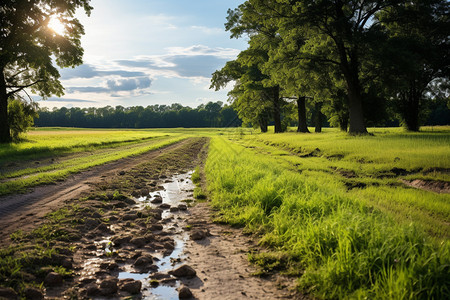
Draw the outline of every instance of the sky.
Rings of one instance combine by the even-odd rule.
[[[179,103],[185,106],[195,107],[210,101],[227,101],[227,89],[216,91],[209,89],[211,75],[214,71],[223,67],[227,61],[235,59],[238,53],[247,47],[247,41],[243,39],[230,39],[230,35],[224,28],[228,9],[237,7],[244,0],[132,0],[128,1],[118,0],[92,0],[90,5],[94,8],[89,18],[81,10],[76,14],[84,26],[86,34],[82,37],[82,46],[84,50],[83,64],[74,68],[61,69],[61,81],[65,89],[65,95],[60,98],[54,97],[38,102],[41,107],[99,107],[120,105],[124,107]]]

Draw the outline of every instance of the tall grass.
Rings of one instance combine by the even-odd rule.
[[[133,147],[128,147],[121,149],[116,148],[111,151],[98,153],[94,152],[90,155],[78,157],[59,164],[51,165],[46,167],[34,169],[24,169],[4,176],[7,177],[20,176],[26,174],[31,174],[25,177],[12,178],[11,180],[0,182],[0,195],[4,195],[23,191],[27,188],[42,184],[50,183],[64,178],[70,174],[79,172],[87,169],[91,167],[96,166],[131,156],[137,155],[173,144],[187,138],[180,136],[156,139],[138,144]]]
[[[313,178],[304,173],[297,172],[275,157],[263,154],[220,138],[213,138],[205,170],[213,207],[218,210],[218,220],[244,226],[247,230],[261,234],[261,244],[270,247],[277,258],[280,252],[289,257],[286,268],[294,269],[303,274],[299,279],[299,288],[321,298],[333,299],[340,298],[399,299],[448,299],[450,295],[450,243],[446,240],[438,242],[431,238],[415,223],[399,224],[378,209],[374,209],[345,192],[336,182]]]
[[[50,129],[42,129],[31,131],[26,135],[27,139],[19,143],[6,144],[0,145],[0,163],[9,162],[16,160],[33,159],[43,156],[55,156],[67,153],[71,153],[85,151],[90,151],[101,148],[119,146],[129,143],[138,143],[146,140],[168,135],[166,133],[132,130],[81,130],[83,129],[59,130],[54,128]]]
[[[431,131],[415,133],[403,132],[396,128],[377,129],[373,131],[375,136],[366,136],[354,137],[330,128],[324,134],[300,134],[296,133],[247,135],[247,138],[259,140],[269,144],[286,148],[294,152],[309,153],[317,148],[321,151],[318,155],[326,157],[342,157],[343,161],[354,162],[363,162],[369,164],[371,168],[379,168],[389,169],[395,167],[410,170],[426,168],[426,169],[439,168],[450,168],[450,127],[444,127],[439,131]]]
[[[347,196],[389,214],[399,222],[407,224],[412,220],[420,224],[428,233],[441,238],[450,238],[450,194],[430,192],[408,187],[400,180],[422,179],[436,181],[450,181],[450,160],[449,153],[450,131],[418,133],[406,133],[391,129],[385,129],[373,137],[349,137],[335,131],[318,134],[296,134],[292,133],[280,134],[248,135],[236,142],[261,154],[272,157],[279,165],[296,172],[301,172],[306,176],[313,178],[316,183],[332,182],[340,193],[346,192]],[[400,170],[404,175],[394,174],[395,169]],[[303,156],[312,152],[311,156]],[[428,171],[434,169],[433,173]]]

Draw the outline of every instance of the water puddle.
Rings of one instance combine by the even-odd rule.
[[[183,221],[180,217],[187,212],[187,202],[193,201],[192,192],[195,187],[191,180],[192,171],[182,174],[177,174],[169,178],[165,179],[165,183],[161,184],[162,189],[158,191],[149,193],[147,196],[137,198],[137,209],[144,209],[145,207],[158,208],[163,210],[161,216],[163,220],[163,231],[171,233],[171,238],[174,240],[175,246],[171,254],[166,256],[162,253],[157,251],[154,256],[159,260],[156,263],[159,273],[164,273],[175,268],[182,263],[184,247],[189,237],[183,230]],[[119,279],[131,278],[142,282],[142,299],[149,299],[153,300],[162,299],[178,299],[178,293],[177,289],[180,285],[178,281],[172,281],[171,286],[160,284],[156,286],[152,285],[151,278],[152,272],[145,273],[119,272]],[[127,269],[126,265],[121,269]]]
[[[149,276],[149,274],[147,273],[139,273],[123,272],[119,272],[118,279],[125,279],[130,278],[134,280],[143,280],[148,278]]]
[[[179,299],[177,289],[178,285],[177,287],[164,286],[162,285],[157,287],[150,290],[144,291],[142,292],[143,298],[143,299],[160,300],[177,300]]]

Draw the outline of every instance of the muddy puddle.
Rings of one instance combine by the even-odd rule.
[[[187,206],[186,199],[189,202],[193,200],[193,190],[195,186],[191,180],[192,171],[185,174],[178,174],[169,179],[162,185],[163,189],[152,193],[145,197],[138,198],[139,203],[138,205],[142,208],[150,203],[150,208],[163,208],[162,219],[165,223],[163,231],[172,232],[175,246],[171,254],[164,256],[162,253],[158,258],[159,260],[156,264],[159,273],[164,273],[175,268],[181,264],[184,258],[183,251],[189,237],[182,228],[186,225],[180,215],[182,213],[187,214]],[[178,299],[178,292],[179,282],[175,281],[169,285],[160,285],[152,287],[150,278],[151,274],[136,274],[140,276],[149,275],[143,279],[138,279],[142,281],[142,291],[143,299]],[[156,199],[162,199],[160,203],[151,203]],[[119,273],[119,277],[126,278],[124,274]]]
[[[184,174],[177,174],[171,177],[164,178],[157,191],[151,192],[145,196],[134,198],[136,203],[130,210],[138,213],[142,211],[159,211],[161,218],[160,223],[162,228],[155,233],[167,238],[168,242],[172,244],[169,252],[166,247],[150,250],[153,263],[150,269],[139,272],[136,267],[136,263],[119,259],[124,252],[128,252],[128,257],[136,253],[141,253],[142,249],[129,249],[124,251],[119,245],[115,246],[115,224],[108,227],[112,234],[103,236],[101,240],[93,241],[96,249],[92,249],[92,256],[84,261],[81,273],[82,277],[98,278],[100,265],[110,264],[106,267],[111,270],[110,274],[120,280],[132,279],[142,283],[141,293],[142,299],[178,299],[178,290],[180,283],[175,277],[168,275],[168,271],[172,270],[180,266],[185,258],[183,251],[189,236],[185,231],[186,223],[185,219],[188,212],[189,203],[193,201],[193,193],[194,185],[191,180],[192,171]],[[94,297],[94,299],[105,299],[102,297]]]

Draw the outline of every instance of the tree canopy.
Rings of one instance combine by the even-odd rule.
[[[187,128],[198,127],[232,127],[241,126],[241,122],[233,108],[218,101],[200,105],[196,108],[192,108],[176,103],[169,105],[153,105],[145,107],[140,106],[128,107],[119,106],[113,107],[109,106],[97,108],[93,107],[87,108],[79,108],[75,107],[69,108],[61,107],[63,108],[43,109],[39,110],[39,118],[35,120],[35,125],[42,127],[52,127],[56,126],[67,127],[98,128],[170,128],[183,127]]]
[[[64,90],[59,80],[60,75],[56,66],[63,68],[82,64],[83,49],[80,40],[84,32],[83,26],[75,16],[76,9],[81,8],[89,15],[91,11],[90,0],[40,0],[36,1],[20,0],[3,0],[0,5],[0,142],[10,142],[11,136],[8,109],[8,101],[20,98],[26,98],[27,94],[26,89],[45,98],[52,95],[61,96]],[[49,25],[52,20],[58,20],[64,27],[64,33],[60,34],[54,31]]]
[[[325,0],[321,1],[305,0],[247,0],[237,8],[229,10],[225,26],[232,38],[248,36],[249,48],[240,54],[257,49],[265,52],[265,59],[257,64],[264,77],[264,86],[279,86],[279,97],[298,98],[299,131],[307,132],[304,108],[306,99],[318,104],[314,107],[326,113],[330,122],[339,124],[342,129],[352,134],[367,134],[366,126],[385,123],[391,111],[396,111],[409,130],[418,130],[418,116],[425,106],[420,104],[427,99],[437,99],[431,89],[438,90],[438,94],[448,96],[448,62],[449,2],[444,0],[407,1],[389,0]],[[245,94],[246,85],[242,85],[243,77],[238,77],[237,83],[241,95]],[[251,111],[255,111],[254,102],[247,107]],[[231,97],[232,102],[241,98]]]

